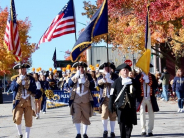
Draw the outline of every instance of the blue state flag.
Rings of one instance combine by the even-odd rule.
[[[92,44],[95,37],[109,33],[108,32],[108,11],[107,2],[108,1],[104,0],[103,4],[101,6],[96,12],[90,20],[90,22],[89,24],[81,34],[75,44],[72,50],[70,55],[71,57],[71,61],[73,62],[77,61],[78,57],[87,49],[91,47],[91,43]]]

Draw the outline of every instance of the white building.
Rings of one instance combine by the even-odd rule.
[[[109,60],[110,62],[114,62],[115,66],[117,66],[125,62],[126,61],[131,60],[132,66],[131,66],[133,69],[136,68],[135,64],[141,55],[140,52],[131,52],[131,49],[128,49],[126,52],[125,50],[123,55],[123,51],[117,48],[115,50],[111,47],[109,47],[108,50],[109,56]],[[102,64],[105,62],[107,62],[107,47],[105,46],[93,46],[89,49],[87,49],[87,64],[95,66],[97,64],[101,65]],[[156,61],[156,56],[152,56],[151,61],[151,62],[154,66]],[[156,72],[156,68],[155,66],[152,70],[151,68],[151,72],[154,73]]]

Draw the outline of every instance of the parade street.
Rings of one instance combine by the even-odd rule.
[[[74,125],[72,122],[72,118],[69,114],[69,107],[62,107],[60,108],[48,109],[46,114],[40,114],[41,118],[37,120],[34,117],[33,122],[33,126],[31,130],[30,138],[74,138],[76,135],[76,130]],[[157,138],[170,138],[175,137],[184,138],[184,113],[177,113],[177,102],[175,101],[170,101],[166,103],[166,102],[159,100],[158,102],[160,110],[160,112],[155,113],[155,123],[153,132],[154,136],[152,137]],[[6,96],[8,95],[4,95],[4,104],[0,104],[0,110],[1,108],[0,117],[0,138],[13,138],[18,137],[17,132],[15,125],[12,120],[12,115],[11,111],[12,105],[13,104],[9,103],[11,101],[12,95]],[[102,138],[103,130],[100,114],[96,113],[98,114],[90,119],[91,120],[91,124],[88,129],[88,136],[91,138]],[[139,118],[139,112],[138,115],[138,125],[134,126],[132,133],[132,137],[135,138],[139,138],[141,133],[140,123]],[[115,133],[117,137],[118,138],[119,138],[120,134],[119,131],[118,124],[116,124],[115,129]],[[23,131],[23,135],[24,133],[24,119],[22,125]],[[110,127],[108,123],[108,125],[108,131]]]

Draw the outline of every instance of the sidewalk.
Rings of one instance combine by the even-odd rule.
[[[72,122],[72,118],[69,114],[69,107],[60,107],[62,108],[49,109],[46,114],[40,114],[41,118],[37,120],[33,117],[33,126],[31,129],[31,133],[30,138],[75,138],[76,134],[75,126]],[[152,137],[157,138],[170,138],[175,137],[184,138],[184,113],[177,113],[177,102],[175,101],[166,102],[159,100],[158,102],[160,110],[160,112],[155,113],[155,127],[153,132],[154,136]],[[5,104],[0,104],[0,138],[13,138],[18,137],[17,135],[17,131],[15,125],[12,120],[12,116],[11,111],[12,106],[10,102]],[[91,120],[91,124],[88,128],[88,134],[89,138],[102,138],[103,130],[100,114],[96,113],[98,114],[90,119]],[[132,133],[132,137],[135,138],[140,138],[141,131],[140,127],[139,114],[138,112],[138,125],[134,126]],[[119,129],[118,124],[116,124],[115,131],[117,138],[121,138],[119,136]],[[22,125],[23,131],[23,135],[25,131],[24,123],[24,119]],[[108,124],[108,128],[110,131],[110,124]],[[81,127],[81,131],[82,133],[82,129]]]

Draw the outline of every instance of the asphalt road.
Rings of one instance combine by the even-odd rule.
[[[76,134],[76,131],[75,126],[72,122],[72,118],[69,114],[69,107],[59,107],[61,108],[49,109],[48,109],[46,114],[40,114],[41,118],[37,120],[33,117],[33,126],[31,129],[31,133],[30,138],[75,138]],[[184,113],[177,113],[177,102],[175,101],[164,102],[162,101],[158,101],[160,112],[155,113],[155,125],[153,133],[154,134],[153,138],[174,138],[172,137],[184,138]],[[10,96],[4,95],[4,104],[0,104],[0,138],[14,138],[18,137],[17,132],[15,125],[12,120],[12,106],[11,101],[12,97],[13,96],[9,95]],[[87,135],[88,133],[89,138],[102,138],[103,130],[100,114],[96,113],[98,115],[91,117],[91,124],[88,128]],[[139,113],[137,113],[138,115],[138,125],[134,126],[132,133],[132,137],[135,138],[140,138],[141,131],[139,117]],[[120,138],[118,124],[116,124],[115,131],[117,138]],[[22,121],[22,126],[23,132],[25,132],[24,121],[23,119]],[[108,128],[110,131],[110,124],[108,124]],[[81,131],[82,133],[82,129],[81,127]]]

